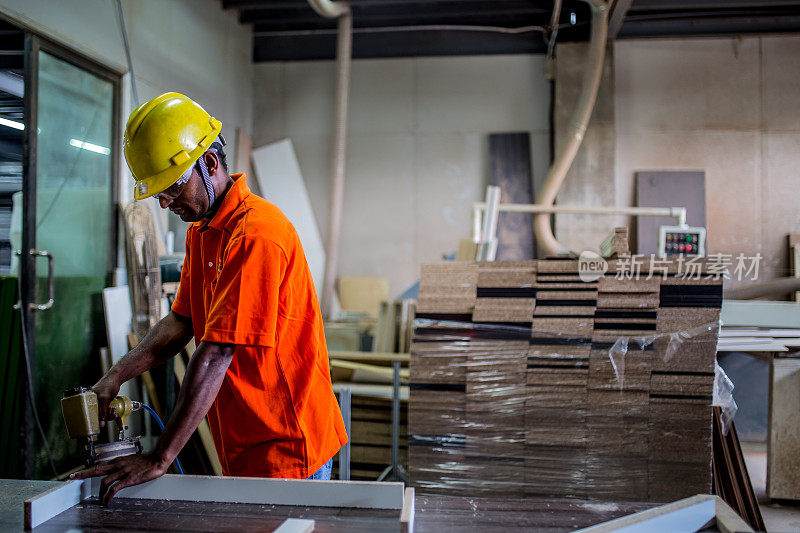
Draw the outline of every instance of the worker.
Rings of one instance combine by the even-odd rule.
[[[162,209],[168,209],[190,224],[186,236],[186,253],[178,291],[170,312],[149,331],[145,338],[106,373],[92,388],[97,392],[101,424],[112,418],[107,406],[125,382],[170,359],[194,337],[198,347],[191,358],[173,412],[152,454],[126,456],[74,475],[75,479],[103,475],[99,496],[106,505],[120,489],[148,481],[164,474],[206,414],[224,475],[291,478],[330,479],[333,456],[347,440],[342,416],[333,392],[321,314],[308,264],[296,231],[284,214],[274,205],[250,192],[244,174],[229,174],[220,123],[189,97],[174,92],[163,94],[137,107],[129,117],[124,136],[124,154],[136,183],[134,193],[137,201],[155,195]]]

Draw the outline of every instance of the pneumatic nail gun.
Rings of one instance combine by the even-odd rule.
[[[109,410],[113,409],[117,430],[116,439],[109,442],[99,442],[100,430],[100,425],[97,395],[90,388],[79,387],[65,392],[61,402],[62,414],[70,437],[78,440],[81,456],[88,466],[106,462],[116,458],[142,452],[142,448],[139,437],[125,438],[125,432],[128,428],[127,422],[130,414],[142,408],[141,402],[133,401],[123,396],[118,396],[109,403]]]

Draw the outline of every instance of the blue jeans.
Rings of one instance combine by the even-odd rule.
[[[323,465],[319,470],[307,479],[312,480],[331,480],[331,473],[332,469],[333,459],[331,458],[328,462]]]

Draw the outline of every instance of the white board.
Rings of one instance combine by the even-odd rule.
[[[720,330],[719,334],[720,338],[735,337],[773,337],[777,338],[782,337],[800,337],[800,329],[776,328],[756,328],[734,327],[727,327],[723,326]]]
[[[403,531],[413,533],[414,513],[414,490],[399,482],[335,481],[181,475],[165,475],[148,482],[120,490],[114,498],[162,499],[166,500],[273,505],[286,505],[310,507],[337,507],[399,510]],[[24,502],[25,526],[29,530],[89,498],[98,496],[102,478],[94,477],[89,479],[71,481],[53,488]],[[307,531],[311,523],[296,521],[289,523],[282,531],[293,532]]]
[[[128,344],[127,335],[132,332],[132,312],[128,286],[103,288],[103,296],[104,312],[108,342],[112,365],[117,363],[128,351]],[[133,383],[129,381],[122,385],[119,394],[132,398],[136,398],[135,389]]]
[[[305,519],[299,519],[291,518],[284,521],[273,533],[308,533],[314,530],[315,524],[315,520]]]
[[[30,530],[79,503],[90,496],[91,483],[87,481],[81,480],[74,480],[49,490],[24,502],[24,521],[26,530]]]
[[[800,329],[800,304],[795,302],[750,300],[727,300],[723,300],[720,317],[723,326],[733,326],[754,327]]]
[[[332,481],[266,478],[178,475],[168,474],[142,484],[125,488],[116,493],[115,498],[159,499],[229,503],[245,503],[267,505],[285,505],[388,509],[404,509],[404,484],[400,482]],[[91,478],[91,494],[98,497],[102,477]]]
[[[263,197],[274,204],[286,215],[297,231],[313,278],[317,294],[321,294],[325,267],[326,254],[307,191],[291,140],[285,139],[253,150],[252,155],[253,169]]]
[[[714,496],[708,495],[698,495],[665,505],[616,519],[600,524],[579,530],[579,533],[637,533],[660,532],[698,531],[704,528],[716,518],[716,501]]]

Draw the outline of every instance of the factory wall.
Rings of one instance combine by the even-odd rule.
[[[800,36],[764,36],[741,38],[707,38],[672,40],[622,40],[615,43],[616,172],[616,202],[627,205],[634,200],[634,173],[639,170],[682,169],[703,169],[706,173],[706,205],[709,252],[763,254],[764,278],[786,275],[788,265],[786,233],[800,231],[800,203],[794,192],[800,181]]]
[[[353,66],[345,205],[340,274],[389,277],[393,297],[417,279],[419,264],[454,252],[459,239],[469,234],[470,203],[482,198],[488,175],[488,133],[530,131],[536,183],[545,176],[549,160],[549,86],[543,75],[543,56],[518,55],[370,60],[355,60]],[[613,48],[613,83],[605,98],[613,98],[615,142],[594,148],[613,149],[613,185],[604,173],[583,178],[621,206],[634,202],[634,175],[637,170],[672,169],[705,169],[709,252],[762,253],[765,278],[783,274],[788,264],[785,233],[800,232],[800,218],[791,189],[800,167],[800,69],[798,36],[616,41]],[[238,24],[234,12],[224,12],[216,0],[123,1],[140,101],[170,89],[186,92],[224,121],[232,164],[238,126],[252,131],[254,146],[289,137],[294,143],[321,232],[324,236],[328,213],[329,156],[334,87],[333,61],[250,64],[251,29]],[[21,22],[122,72],[127,70],[113,0],[88,0],[74,5],[43,0],[0,0],[0,10]],[[583,217],[559,217],[556,226],[560,238],[580,239],[587,224]],[[170,219],[179,251],[183,242],[183,223]],[[125,171],[122,197],[129,199],[131,181]],[[126,93],[124,117],[133,104]],[[576,188],[567,183],[565,193]]]
[[[483,199],[489,174],[488,141],[489,133],[530,132],[535,183],[544,179],[549,163],[549,85],[544,76],[543,55],[452,57],[353,61],[344,210],[339,275],[387,277],[390,282],[390,296],[397,296],[419,278],[419,264],[438,260],[456,251],[459,239],[470,236],[470,210],[473,202]],[[334,96],[334,62],[263,63],[254,65],[254,100],[253,147],[284,138],[292,139],[321,233],[325,235],[328,215],[330,142]]]
[[[612,43],[606,48],[604,65],[595,104],[582,143],[558,193],[557,203],[572,206],[615,206],[615,151],[614,52]],[[577,43],[570,42],[557,45],[556,75],[553,116],[555,147],[558,152],[575,131],[570,127],[574,120],[573,115],[583,87],[586,60],[589,48],[588,43],[583,42]],[[596,250],[617,223],[619,217],[612,215],[561,214],[555,217],[554,232],[560,244],[574,251]]]
[[[250,129],[252,110],[251,28],[238,24],[236,12],[224,12],[218,0],[138,0],[122,2],[129,39],[140,103],[166,91],[182,92],[192,97],[223,122],[232,162],[235,157],[236,128]],[[33,29],[55,41],[71,47],[119,72],[128,71],[114,0],[86,0],[79,2],[55,2],[51,0],[0,0],[0,10],[14,20]],[[169,226],[176,230],[176,250],[182,250],[186,225],[170,214]],[[131,200],[133,183],[123,162],[121,195],[123,200]],[[123,90],[122,128],[134,104],[128,90]]]

